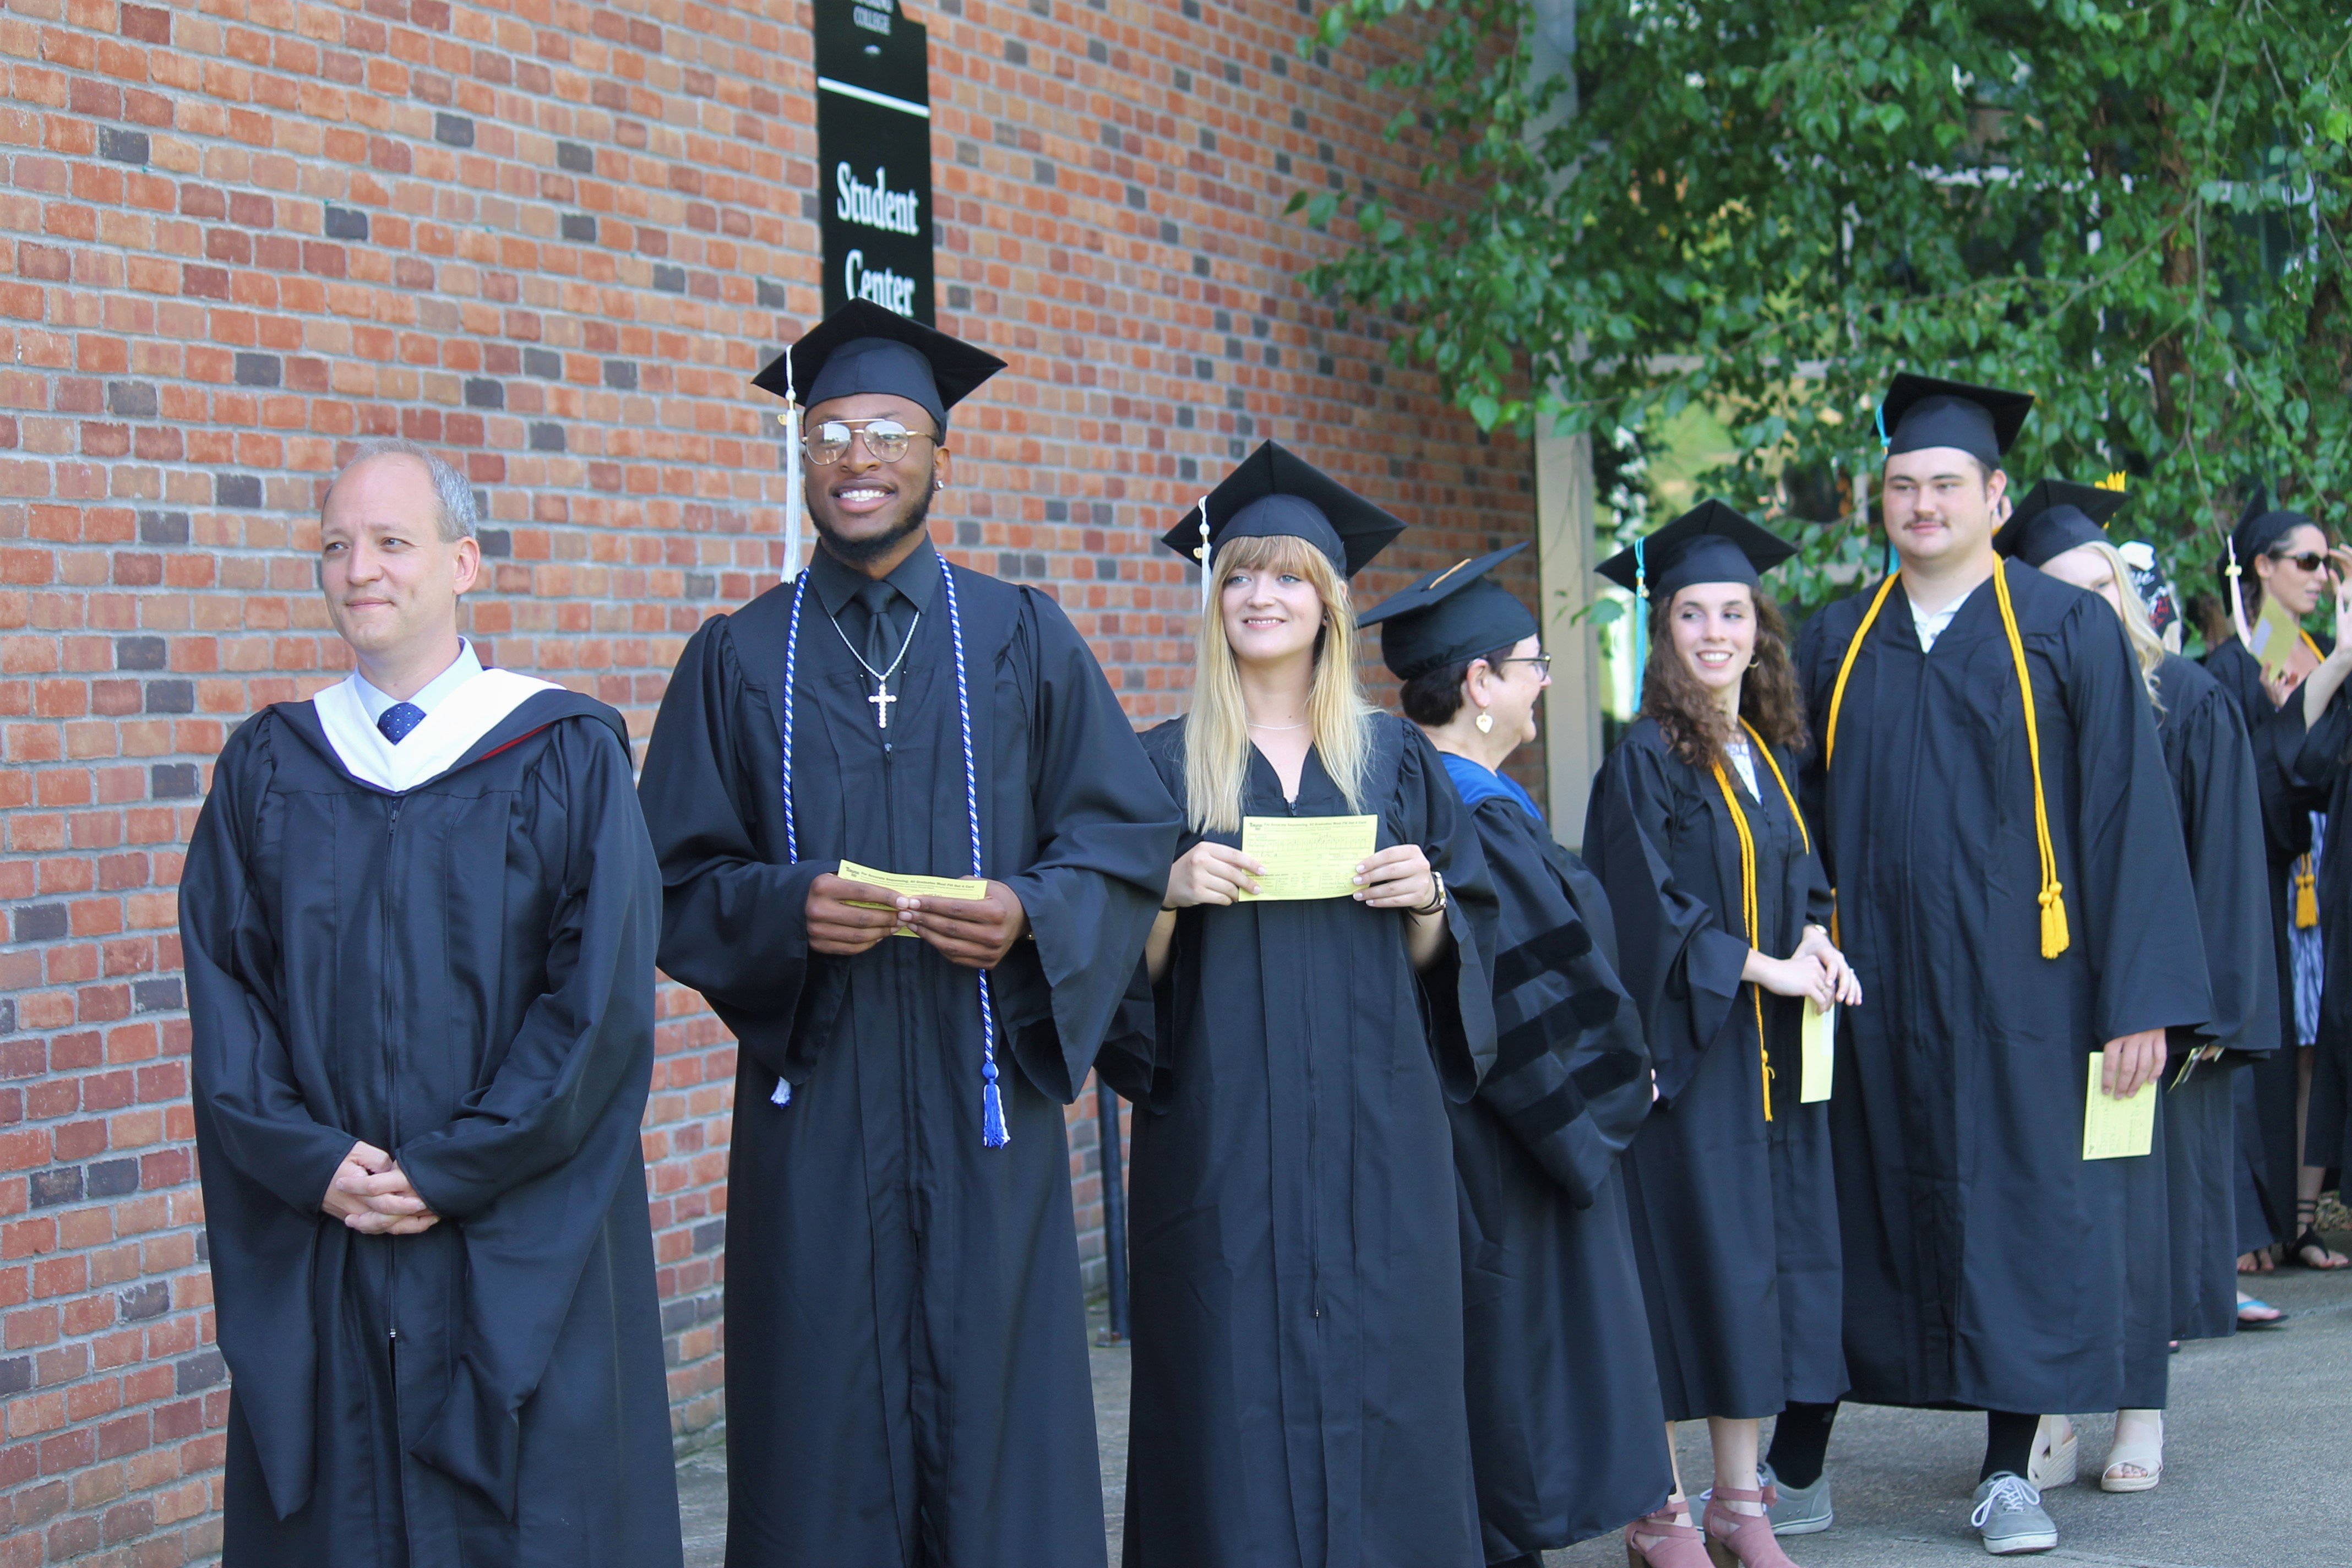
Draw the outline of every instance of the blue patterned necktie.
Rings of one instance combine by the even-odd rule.
[[[418,726],[426,716],[424,710],[414,703],[402,701],[384,710],[375,721],[376,726],[389,742],[396,745]]]

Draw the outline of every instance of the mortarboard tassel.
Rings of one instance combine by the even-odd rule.
[[[2252,644],[2252,629],[2245,616],[2241,583],[2242,569],[2235,555],[2234,540],[2225,536],[2225,550],[2228,554],[2224,575],[2228,578],[2230,605],[2234,628],[2241,643],[2250,647]]]
[[[2319,924],[2313,857],[2310,852],[2306,852],[2295,861],[2294,871],[2294,927],[2298,930],[2313,930]]]
[[[1641,710],[1645,681],[1647,647],[1650,633],[1647,612],[1648,603],[1644,551],[1645,540],[1636,540],[1634,543],[1636,608],[1634,627],[1629,639],[1633,652],[1633,710],[1638,714]]]
[[[1200,542],[1194,552],[1202,574],[1202,611],[1205,616],[1213,598],[1210,575],[1212,548],[1208,498],[1204,494],[1196,503],[1200,520]]]
[[[785,431],[787,487],[785,545],[779,582],[789,581],[797,569],[800,546],[803,487],[803,453],[800,424],[801,413],[796,399],[790,349],[782,354],[786,378],[785,410],[775,416]]]

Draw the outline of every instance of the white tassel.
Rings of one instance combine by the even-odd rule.
[[[790,349],[783,354],[787,384],[785,411],[776,416],[785,429],[787,489],[784,548],[779,582],[789,582],[797,571],[800,558],[803,488],[803,450],[800,413],[793,374]]]
[[[1200,520],[1200,543],[1194,552],[1199,563],[1202,575],[1202,609],[1205,616],[1213,597],[1210,574],[1212,552],[1207,498],[1203,496],[1196,503]]]

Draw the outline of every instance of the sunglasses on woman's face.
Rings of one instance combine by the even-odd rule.
[[[2305,573],[2317,573],[2327,565],[2329,557],[2324,552],[2309,552],[2296,554],[2272,552],[2270,557],[2274,561],[2294,565]]]

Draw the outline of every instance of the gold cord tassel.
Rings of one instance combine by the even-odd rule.
[[[2318,912],[2313,857],[2307,851],[2294,863],[2294,924],[2296,930],[2311,930],[2318,925]]]
[[[1997,603],[2021,688],[2032,780],[2033,809],[2042,880],[2040,893],[2042,956],[2052,961],[2061,956],[2072,943],[2049,825],[2039,745],[2037,711],[2028,668],[2006,581],[2004,562],[1993,574]]]

